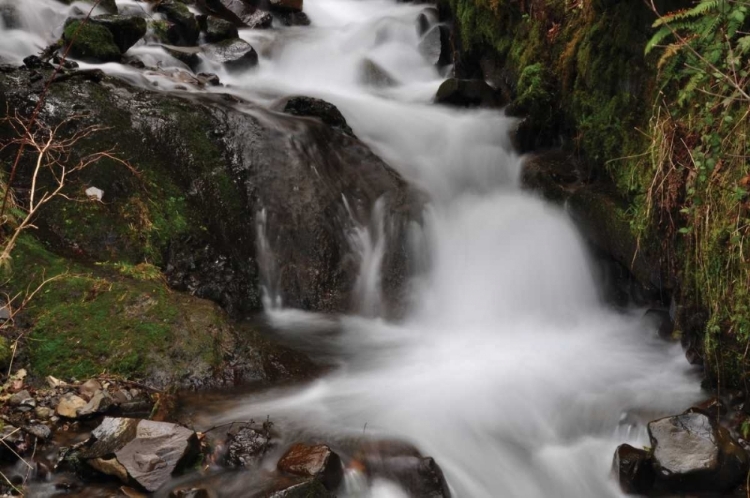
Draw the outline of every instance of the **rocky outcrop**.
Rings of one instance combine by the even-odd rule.
[[[100,261],[112,260],[139,264],[145,257],[161,266],[173,287],[215,300],[232,313],[240,314],[261,308],[259,269],[264,271],[265,283],[289,306],[322,311],[349,310],[359,265],[346,234],[356,225],[368,223],[376,201],[383,197],[388,218],[388,245],[383,264],[383,293],[395,303],[408,270],[405,242],[406,223],[420,216],[422,197],[358,140],[321,122],[253,110],[254,115],[237,109],[243,103],[221,96],[188,100],[139,89],[107,77],[100,83],[71,78],[53,85],[42,119],[54,125],[73,111],[88,116],[83,121],[117,129],[117,134],[100,134],[79,145],[77,155],[116,148],[139,172],[139,176],[124,175],[121,167],[110,163],[84,171],[71,189],[94,186],[104,192],[102,202],[94,206],[65,205],[65,210],[52,208],[42,223],[53,244],[74,247],[81,256]],[[0,74],[0,101],[23,114],[31,111],[29,101],[42,87],[31,84],[27,70]],[[88,221],[84,225],[66,223],[72,214]],[[259,227],[260,213],[265,212],[263,226]],[[257,237],[263,231],[267,245]],[[259,255],[257,248],[263,246],[265,254]]]
[[[731,436],[728,431],[707,415],[697,412],[688,412],[681,415],[659,419],[648,424],[648,431],[653,451],[653,465],[656,475],[657,484],[671,491],[702,491],[719,492],[731,489],[746,477],[748,470],[748,457],[745,451]]]

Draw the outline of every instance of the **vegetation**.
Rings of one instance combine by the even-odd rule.
[[[562,145],[583,160],[594,177],[610,181],[626,211],[632,233],[641,249],[654,248],[669,276],[679,308],[676,333],[703,361],[712,384],[743,386],[750,375],[750,253],[748,247],[750,173],[748,163],[750,40],[749,3],[741,0],[667,0],[635,2],[611,2],[604,0],[447,0],[453,13],[467,60],[476,63],[488,57],[509,70],[516,101],[512,104],[531,117],[536,135],[542,137],[542,145]],[[557,136],[570,137],[561,144],[554,142]],[[534,102],[551,103],[534,107]]]

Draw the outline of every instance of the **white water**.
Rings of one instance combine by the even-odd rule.
[[[307,387],[268,392],[235,400],[234,408],[224,413],[205,412],[210,422],[272,418],[281,427],[302,427],[316,435],[360,434],[366,424],[368,435],[404,437],[438,461],[457,497],[603,497],[620,495],[609,475],[612,453],[619,443],[647,444],[642,423],[655,416],[682,410],[700,395],[679,347],[657,341],[656,331],[644,325],[637,310],[629,314],[615,313],[601,303],[596,280],[581,238],[564,212],[518,190],[517,181],[522,161],[511,149],[507,135],[514,123],[498,112],[453,110],[429,103],[442,78],[419,54],[415,20],[422,7],[382,0],[307,0],[305,7],[314,27],[241,33],[262,55],[258,69],[239,75],[220,74],[231,87],[220,88],[266,104],[293,93],[317,96],[337,104],[356,133],[406,178],[428,191],[432,200],[414,240],[424,272],[413,280],[413,306],[399,324],[365,316],[325,317],[269,306],[269,319],[287,334],[322,343],[341,359],[341,367]],[[371,226],[352,233],[352,245],[361,257],[363,272],[357,291],[368,315],[378,311],[379,223],[375,218]],[[27,36],[38,49],[49,41],[45,28],[15,34],[1,33],[0,54],[29,55],[20,47]],[[392,88],[373,88],[360,80],[363,60],[378,62],[399,84]],[[369,488],[352,475],[344,495],[405,496],[393,483],[379,482]],[[143,74],[122,66],[108,65],[104,69],[138,82]],[[342,332],[333,339],[324,335],[336,321]],[[130,54],[149,53],[158,49],[136,45]],[[24,0],[25,5],[55,4],[52,0]],[[266,229],[259,214],[259,232]]]

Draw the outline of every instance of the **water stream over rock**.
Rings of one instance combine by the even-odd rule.
[[[387,0],[308,0],[304,8],[313,25],[269,30],[240,30],[239,36],[254,46],[261,58],[256,69],[233,73],[204,59],[199,69],[218,73],[225,87],[196,88],[176,83],[163,75],[113,63],[96,66],[136,84],[164,90],[229,93],[273,108],[287,96],[304,95],[325,99],[339,107],[355,134],[410,182],[428,193],[430,201],[421,220],[410,228],[415,264],[403,318],[392,322],[377,314],[381,309],[380,266],[390,226],[382,204],[373,208],[371,221],[346,234],[361,270],[355,290],[361,315],[334,317],[281,308],[274,281],[266,282],[267,318],[280,334],[328,360],[335,359],[337,367],[310,385],[239,395],[227,395],[189,408],[198,426],[271,417],[291,444],[294,436],[305,435],[335,443],[366,435],[409,440],[440,464],[455,497],[603,497],[621,494],[609,474],[614,448],[625,439],[635,446],[648,444],[644,423],[656,416],[683,410],[700,395],[698,385],[678,346],[659,341],[656,330],[641,320],[641,310],[615,311],[605,306],[586,247],[567,214],[518,188],[522,158],[513,151],[508,135],[515,122],[498,111],[456,109],[434,105],[431,100],[444,77],[420,50],[417,17],[424,7]],[[51,0],[24,0],[18,25],[0,27],[0,57],[17,61],[54,41],[70,8]],[[395,483],[377,482],[369,487],[350,474],[341,496],[405,497]],[[188,69],[161,48],[139,42],[127,52],[151,65]],[[268,266],[260,270],[265,279],[276,279],[265,233],[273,228],[265,212],[246,214],[256,219]],[[251,487],[240,472],[222,483],[222,493],[245,493]],[[149,7],[137,2],[117,2],[124,5]],[[381,78],[372,78],[372,67],[377,67]]]

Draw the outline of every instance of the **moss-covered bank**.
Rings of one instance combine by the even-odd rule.
[[[643,283],[655,285],[676,299],[676,335],[681,337],[691,360],[704,363],[710,385],[744,387],[750,374],[747,346],[750,342],[750,255],[746,238],[750,224],[748,213],[748,99],[741,93],[747,88],[750,18],[743,3],[701,0],[697,2],[673,0],[656,2],[662,32],[654,40],[656,15],[645,2],[624,2],[612,0],[445,0],[442,5],[454,24],[454,44],[458,50],[456,70],[464,76],[483,76],[515,97],[508,111],[527,117],[520,130],[520,144],[525,150],[559,146],[573,158],[566,173],[589,186],[580,191],[605,193],[584,199],[606,199],[587,207],[597,238],[611,239],[614,235],[595,227],[629,226],[628,233],[616,235],[626,243],[599,244],[628,266]],[[638,267],[639,254],[652,262],[651,270]]]

